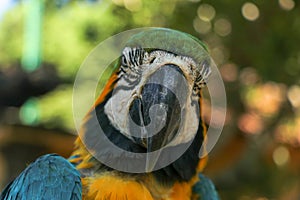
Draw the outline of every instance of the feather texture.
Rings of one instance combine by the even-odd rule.
[[[67,160],[62,157],[55,154],[48,154],[39,158],[33,163],[28,166],[18,177],[5,188],[0,197],[0,200],[46,200],[50,199],[61,200],[81,200],[82,198],[81,192],[82,188],[81,184],[80,175],[78,171]]]
[[[199,180],[193,187],[193,193],[194,195],[192,199],[195,200],[219,200],[219,197],[217,192],[213,183],[210,179],[203,175],[203,174],[200,173],[198,174]]]

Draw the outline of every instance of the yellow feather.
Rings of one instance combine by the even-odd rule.
[[[96,178],[87,178],[82,182],[88,183],[88,191],[83,197],[84,200],[153,200],[153,199],[150,193],[144,185],[134,180],[127,179],[123,177],[119,177],[110,173],[106,174]]]

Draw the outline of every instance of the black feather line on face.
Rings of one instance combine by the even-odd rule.
[[[130,151],[136,153],[145,153],[146,149],[143,148],[137,144],[133,143],[130,139],[125,136],[111,124],[111,123],[104,111],[104,107],[107,102],[112,95],[113,91],[111,91],[106,97],[104,101],[98,105],[96,106],[95,110],[97,118],[97,120],[103,132],[108,139],[117,146],[127,151]],[[88,134],[89,135],[95,135],[96,137],[93,139],[98,139],[100,138],[95,138],[100,134],[95,133],[94,128],[93,130],[94,125],[89,122],[94,120],[90,119],[86,122],[85,126],[86,132],[85,137],[85,141],[90,141]],[[110,150],[104,149],[103,149],[104,152]]]

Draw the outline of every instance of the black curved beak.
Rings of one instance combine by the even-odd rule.
[[[135,142],[146,148],[147,152],[157,151],[172,141],[175,137],[179,129],[183,119],[182,118],[184,110],[183,102],[186,102],[187,96],[188,95],[187,90],[188,89],[184,74],[178,66],[172,64],[168,64],[161,67],[151,75],[142,89],[141,95],[135,98],[132,103],[129,112],[129,117],[133,120],[129,125],[129,129],[131,133],[134,133],[135,137],[133,137]]]

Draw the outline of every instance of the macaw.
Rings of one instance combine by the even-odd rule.
[[[206,134],[206,127],[201,114],[201,102],[202,98],[201,89],[205,84],[211,71],[210,66],[210,59],[205,46],[200,40],[188,34],[179,31],[163,28],[153,28],[132,36],[126,44],[122,54],[115,65],[115,69],[99,97],[85,118],[76,141],[74,151],[68,160],[53,154],[42,157],[28,167],[24,172],[5,188],[1,196],[0,200],[17,199],[50,199],[119,200],[188,200],[192,199],[215,200],[219,198],[212,182],[201,173],[207,161],[207,157],[199,158],[199,152],[205,140]],[[144,167],[145,171],[134,172],[129,169],[135,158],[124,156],[128,151],[134,155],[147,155]],[[188,144],[186,149],[175,159],[164,165],[165,160],[161,160],[160,157],[169,158],[180,147],[185,146]],[[103,141],[108,139],[114,145],[118,147],[123,153],[116,153]],[[121,170],[113,165],[128,165],[128,170]],[[151,135],[152,130],[156,130],[155,134]],[[169,155],[162,148],[168,149]],[[178,93],[172,91],[180,89]],[[153,157],[148,155],[154,152]],[[100,129],[104,134],[99,134]]]

